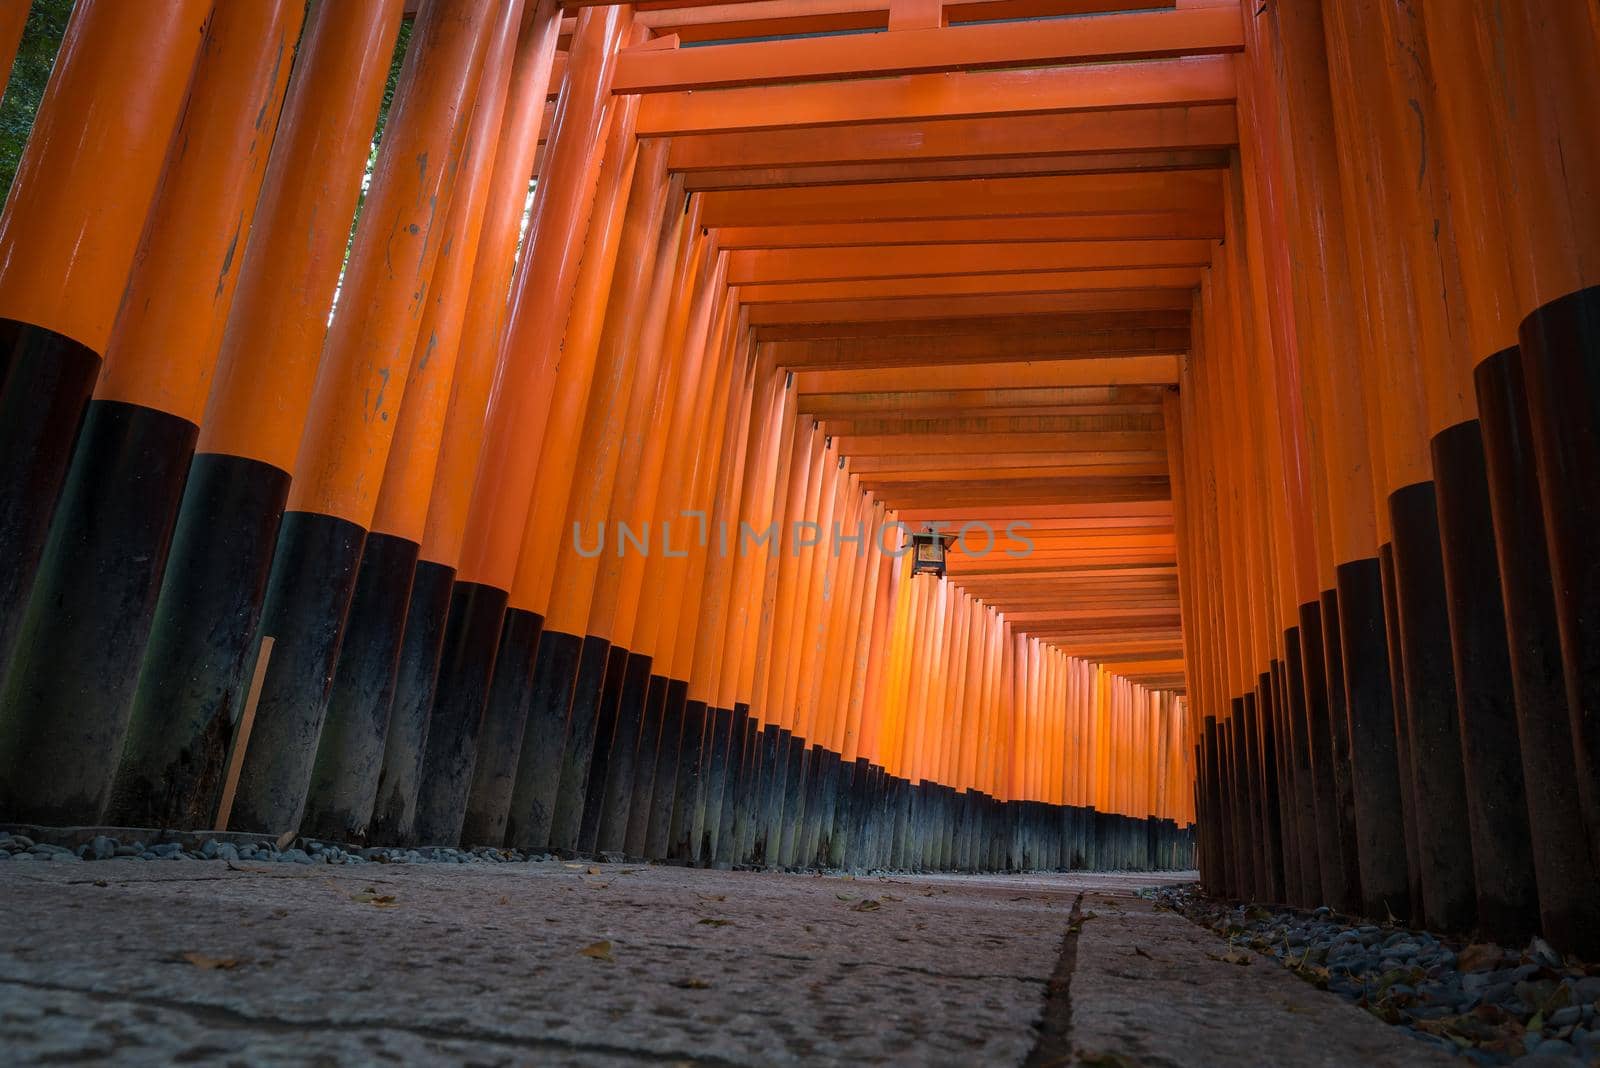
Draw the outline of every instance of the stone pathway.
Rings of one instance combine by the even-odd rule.
[[[1131,892],[1168,879],[1149,875],[849,878],[566,863],[320,866],[117,860],[85,864],[0,864],[0,1046],[9,1065],[114,1058],[120,1063],[356,1064],[386,1062],[615,1065],[661,1060],[695,1065],[839,1063],[972,1064],[1441,1064],[1451,1062],[1332,995],[1315,990],[1267,961],[1240,967],[1217,938]],[[1077,955],[1069,986],[1057,972],[1068,928],[1068,958]]]

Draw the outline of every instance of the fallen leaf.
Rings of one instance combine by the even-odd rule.
[[[109,883],[105,880],[95,880],[93,884],[97,887],[108,887]]]
[[[851,906],[851,911],[862,912],[876,911],[882,908],[881,902],[869,898],[861,901]]]
[[[230,957],[222,958],[209,956],[198,952],[187,952],[182,955],[182,960],[202,970],[230,970],[235,968],[242,962],[238,959]]]
[[[1500,962],[1503,952],[1500,947],[1492,944],[1470,944],[1462,949],[1457,955],[1457,966],[1461,972],[1470,972],[1491,968]]]
[[[672,985],[685,989],[707,989],[712,985],[708,982],[698,978],[690,977],[675,981]]]
[[[837,893],[836,896],[839,900],[846,901],[850,901],[855,899],[855,895],[842,893]]]
[[[1241,966],[1247,966],[1251,964],[1251,954],[1245,951],[1236,949],[1230,949],[1222,954],[1207,953],[1208,958],[1221,962]]]
[[[580,955],[593,959],[608,962],[614,961],[612,954],[612,943],[608,940],[593,943],[579,950]]]
[[[510,905],[510,901],[509,897],[503,895],[498,899],[498,904],[504,906]]]
[[[1133,946],[1133,951],[1135,955],[1142,957],[1146,959],[1154,960],[1151,954],[1150,954],[1141,947],[1137,946]]]
[[[700,900],[709,901],[726,901],[726,895],[718,895],[698,894],[696,895]]]
[[[397,899],[395,895],[389,894],[378,894],[375,888],[370,887],[361,893],[349,895],[354,902],[371,904],[375,907],[382,908],[397,907]]]
[[[276,848],[280,851],[287,849],[295,839],[297,835],[297,830],[289,830],[280,835],[276,840]]]
[[[593,866],[586,868],[585,873],[589,875],[597,875],[601,874],[601,870]]]
[[[889,894],[883,894],[881,899],[886,902],[898,902],[904,899]]]
[[[703,918],[698,921],[699,925],[704,925],[718,927],[732,925],[733,921],[707,917],[709,918]]]

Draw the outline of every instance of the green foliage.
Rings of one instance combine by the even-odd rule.
[[[377,149],[390,112],[400,75],[412,36],[414,20],[403,20],[400,26],[382,98],[373,141],[372,158],[375,163]]]
[[[353,244],[356,228],[359,221],[377,160],[379,148],[411,39],[414,21],[406,18],[400,25],[382,97],[376,126],[369,150],[369,155],[355,212],[353,217],[345,255],[346,267]]]
[[[8,195],[67,25],[74,0],[33,0],[17,56],[0,108],[0,203]]]

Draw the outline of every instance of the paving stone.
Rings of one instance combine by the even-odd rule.
[[[0,874],[8,921],[0,948],[0,1047],[17,1063],[115,1058],[120,1063],[432,1063],[622,1065],[661,1060],[710,1065],[850,1063],[966,1066],[1022,1064],[1034,1050],[1075,900],[1097,914],[1078,934],[1078,966],[1070,987],[1072,1043],[1080,1053],[1114,1053],[1138,1064],[1432,1064],[1433,1050],[1264,961],[1249,967],[1223,963],[1224,942],[1175,915],[1156,912],[1132,891],[1163,880],[1149,875],[837,877],[550,861],[361,867],[252,862],[163,864],[118,858],[86,866],[7,865]]]

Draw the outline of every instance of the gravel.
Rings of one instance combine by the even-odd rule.
[[[1202,896],[1194,884],[1148,891],[1154,902],[1226,937],[1232,945],[1271,957],[1305,981],[1349,999],[1418,1040],[1456,1054],[1471,1063],[1532,1068],[1600,1065],[1600,966],[1562,957],[1539,937],[1521,949],[1486,943],[1463,943],[1395,925],[1362,924],[1324,907],[1308,910],[1225,904]]]
[[[39,841],[25,834],[0,832],[0,862],[11,860],[71,862],[132,858],[147,861],[213,860],[236,864],[285,863],[355,865],[371,863],[400,864],[454,863],[459,864],[500,863],[550,859],[548,854],[529,854],[516,850],[482,847],[474,849],[438,848],[355,847],[299,838],[280,847],[276,841],[241,842],[211,838],[149,843],[139,840],[124,841],[102,833],[74,847]]]

